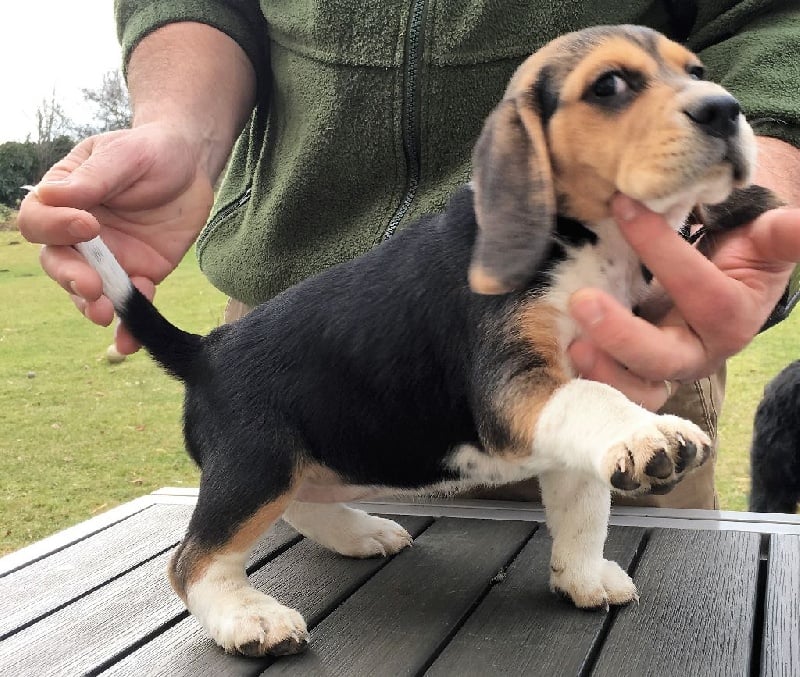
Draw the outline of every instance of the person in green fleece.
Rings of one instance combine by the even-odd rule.
[[[453,189],[470,179],[470,150],[488,113],[500,99],[511,73],[526,56],[557,35],[595,24],[639,23],[655,28],[700,54],[712,78],[736,94],[759,136],[760,160],[756,181],[778,192],[789,204],[800,205],[800,9],[782,0],[669,0],[504,2],[500,0],[298,0],[292,3],[245,0],[117,0],[115,10],[134,115],[132,128],[87,138],[51,169],[20,209],[19,226],[26,239],[44,244],[40,263],[89,320],[105,326],[113,321],[113,311],[98,278],[69,245],[100,234],[148,297],[196,241],[200,265],[212,283],[231,297],[228,320],[315,272],[368,250],[422,214],[440,209]],[[787,282],[800,256],[800,209],[774,210],[725,240],[710,263],[654,214],[621,195],[613,206],[623,234],[672,295],[677,306],[658,327],[644,323],[596,289],[576,292],[569,309],[585,334],[569,348],[575,369],[585,377],[607,382],[654,410],[663,407],[695,421],[714,437],[723,393],[725,360],[748,344],[772,311],[777,320],[793,305]],[[651,505],[715,508],[712,462],[664,496],[647,498]],[[534,498],[536,487],[531,483],[506,488],[494,497]],[[121,326],[115,344],[123,354],[138,348]],[[215,196],[213,187],[228,162]]]

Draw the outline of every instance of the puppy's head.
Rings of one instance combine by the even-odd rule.
[[[639,26],[596,27],[565,35],[542,48],[522,64],[510,81],[504,99],[488,118],[473,154],[473,182],[479,231],[470,272],[470,286],[480,293],[501,293],[521,287],[535,271],[547,249],[556,212],[588,224],[610,217],[610,202],[615,193],[622,192],[664,215],[677,227],[696,203],[717,203],[725,199],[734,187],[748,185],[755,161],[755,138],[735,99],[720,86],[705,80],[703,66],[694,54],[656,32]]]

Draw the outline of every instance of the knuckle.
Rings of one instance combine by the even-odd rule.
[[[21,235],[27,240],[31,242],[37,242],[38,238],[38,233],[36,228],[37,220],[31,217],[30,213],[32,208],[27,197],[22,204],[17,219],[17,227]]]

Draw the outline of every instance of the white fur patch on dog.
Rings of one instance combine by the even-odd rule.
[[[271,653],[279,655],[298,652],[307,643],[309,638],[305,622],[298,612],[281,604],[273,598],[254,589],[250,584],[244,572],[245,555],[237,553],[216,556],[200,579],[190,584],[187,591],[187,607],[213,640],[227,652],[255,656]]]
[[[550,585],[552,589],[565,594],[580,608],[608,608],[610,604],[618,605],[639,599],[636,587],[626,572],[614,562],[603,558],[603,548],[607,531],[610,508],[610,494],[607,487],[591,475],[568,470],[545,473],[539,478],[548,527],[553,539]]]
[[[590,474],[607,483],[616,471],[629,473],[644,485],[649,482],[644,469],[660,451],[673,463],[678,464],[683,447],[688,443],[694,446],[697,454],[682,471],[689,470],[703,462],[705,450],[711,444],[708,436],[695,424],[674,416],[655,414],[633,403],[618,391],[608,385],[581,379],[574,379],[557,390],[542,410],[536,426],[533,455],[541,463],[547,463],[551,469],[571,469]]]
[[[392,555],[412,544],[412,538],[405,529],[393,521],[366,513],[339,503],[310,503],[293,501],[283,515],[283,519],[302,534],[327,548],[345,556],[361,558]]]
[[[101,277],[103,284],[103,292],[111,301],[116,311],[123,307],[130,296],[132,289],[132,282],[113,254],[98,236],[89,241],[75,244],[74,246]]]

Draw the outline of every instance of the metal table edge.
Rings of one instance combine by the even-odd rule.
[[[766,534],[789,534],[800,535],[800,515],[706,510],[626,507],[616,505],[612,510],[610,524],[633,527],[756,532]],[[82,540],[149,507],[157,505],[193,505],[196,501],[198,492],[196,488],[165,487],[118,506],[0,558],[0,577]],[[538,503],[476,499],[438,498],[399,498],[387,497],[349,503],[354,507],[377,513],[498,520],[545,521],[544,507]]]

